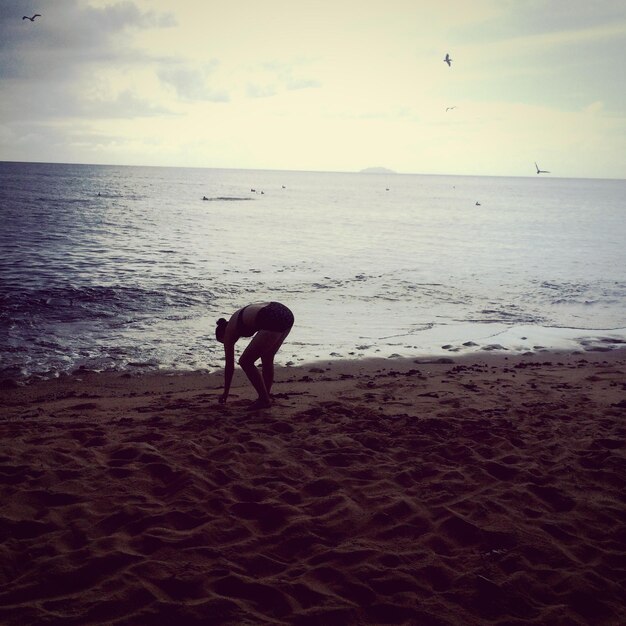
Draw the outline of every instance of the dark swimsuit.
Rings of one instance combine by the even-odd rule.
[[[242,337],[250,337],[260,330],[266,330],[274,332],[284,332],[290,330],[294,322],[294,317],[292,312],[284,305],[278,302],[271,302],[257,312],[253,330],[243,323],[243,312],[247,306],[240,310],[237,319],[237,333]]]

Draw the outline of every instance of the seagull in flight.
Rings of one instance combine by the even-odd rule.
[[[35,22],[34,21],[36,17],[41,17],[41,14],[35,14],[31,17],[25,16],[22,17],[23,20],[26,19],[30,20],[31,22]]]
[[[446,55],[443,61],[447,63],[450,68],[451,64],[452,59],[450,58],[448,53],[446,53]]]
[[[536,162],[535,161],[536,171],[537,174],[546,173],[550,173],[550,172],[545,170],[541,170],[538,166]]]
[[[448,112],[448,111],[456,108],[456,106],[452,106],[450,107],[446,107],[446,112]]]

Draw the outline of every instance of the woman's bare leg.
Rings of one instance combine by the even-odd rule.
[[[258,395],[258,400],[269,405],[270,401],[270,397],[263,380],[254,362],[244,361],[240,360],[240,364]]]
[[[286,331],[277,336],[269,351],[261,355],[262,365],[262,372],[264,383],[269,396],[271,392],[274,378],[274,357],[290,331]]]
[[[258,394],[258,401],[266,405],[270,405],[270,398],[269,393],[273,385],[274,371],[274,356],[290,331],[280,333],[269,331],[259,331],[244,351],[239,360],[241,366]],[[260,357],[262,361],[262,377],[255,364]]]

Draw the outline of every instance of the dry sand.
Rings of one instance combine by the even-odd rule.
[[[254,394],[238,370],[231,400],[225,407],[216,404],[222,377],[198,374],[137,376],[89,373],[0,391],[0,624],[122,625],[253,624],[466,624],[624,624],[626,567],[626,350],[604,353],[482,356],[431,363],[400,360],[323,364],[278,370],[273,409],[250,413],[244,409]]]

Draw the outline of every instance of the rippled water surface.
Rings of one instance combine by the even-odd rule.
[[[283,364],[331,357],[439,354],[446,350],[495,345],[520,350],[565,339],[624,338],[626,323],[626,182],[620,181],[526,178],[458,177],[0,163],[0,368],[3,376],[52,375],[82,366],[96,369],[152,367],[183,369],[219,367],[222,347],[213,340],[214,320],[252,301],[281,300],[296,314],[296,326],[281,354]]]

